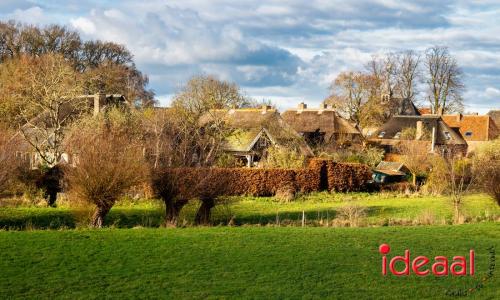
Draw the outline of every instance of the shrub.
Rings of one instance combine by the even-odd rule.
[[[282,187],[281,187],[276,190],[275,197],[279,200],[284,202],[288,202],[292,201],[295,197],[295,188],[292,186],[284,186]]]
[[[491,196],[495,200],[498,205],[500,205],[500,137],[495,140],[487,143],[477,149],[475,160],[475,168],[474,172],[477,174],[478,184],[480,188]]]
[[[353,205],[349,204],[338,208],[337,213],[337,215],[339,219],[347,221],[350,227],[356,227],[360,225],[362,220],[366,215],[366,208],[358,205]]]
[[[270,168],[302,168],[305,163],[305,157],[300,152],[292,150],[285,148],[273,147],[268,148],[267,158],[263,162],[263,167]]]

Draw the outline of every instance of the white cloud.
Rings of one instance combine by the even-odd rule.
[[[95,34],[96,30],[96,27],[93,22],[88,19],[84,17],[79,17],[70,21],[72,26],[84,33],[84,34],[91,35]]]
[[[485,95],[488,97],[494,98],[498,98],[498,105],[500,102],[500,89],[495,88],[491,87],[487,87],[485,90]]]
[[[108,40],[124,44],[131,50],[139,67],[150,75],[152,87],[161,95],[171,95],[187,78],[198,73],[214,73],[222,79],[237,81],[251,97],[275,99],[282,106],[300,99],[316,105],[328,92],[328,86],[338,73],[347,70],[362,70],[372,54],[406,49],[421,50],[434,45],[447,45],[465,71],[465,83],[468,89],[464,99],[473,108],[483,109],[487,106],[498,106],[500,74],[500,23],[498,19],[500,7],[497,1],[436,1],[358,0],[354,1],[332,0],[292,0],[288,1],[270,0],[263,4],[253,1],[210,0],[183,0],[121,1],[119,6],[95,1],[71,1],[69,6],[62,0],[30,7],[28,2],[15,6],[10,2],[0,15],[2,19],[16,18],[25,22],[45,23],[65,19],[86,38]]]
[[[38,6],[34,6],[26,9],[16,9],[11,13],[7,15],[7,18],[21,21],[25,22],[36,23],[34,24],[44,23],[47,21],[47,17],[44,14],[44,12],[42,8]]]

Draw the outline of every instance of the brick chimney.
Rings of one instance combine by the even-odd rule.
[[[104,106],[106,103],[106,94],[102,93],[104,92],[99,92],[94,95],[94,111],[93,115],[96,116],[98,115],[103,105]]]
[[[307,104],[304,103],[304,102],[300,102],[302,103],[299,103],[298,108],[299,111],[301,111],[305,109],[307,109]]]
[[[416,122],[416,129],[415,138],[416,140],[420,140],[422,138],[423,132],[423,122],[420,120]]]

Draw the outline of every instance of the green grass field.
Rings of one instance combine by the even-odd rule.
[[[343,194],[317,193],[301,197],[289,203],[281,203],[274,198],[236,197],[225,199],[213,209],[212,221],[214,225],[227,224],[231,218],[236,225],[265,225],[278,223],[282,226],[293,225],[301,225],[302,211],[306,216],[306,222],[308,226],[319,226],[332,225],[341,207],[348,205],[357,205],[366,208],[366,216],[362,221],[362,226],[412,225],[419,224],[449,224],[452,220],[452,208],[448,198],[441,196],[437,197],[427,196],[406,196],[394,194],[369,194],[365,193]],[[9,229],[45,229],[76,228],[79,221],[67,206],[63,205],[57,208],[24,207],[0,207],[0,228]],[[143,201],[123,200],[116,205],[106,219],[106,226],[118,228],[145,227],[159,227],[162,223],[163,209],[161,203],[153,200]],[[463,212],[466,217],[466,222],[471,223],[483,221],[494,221],[500,219],[500,209],[488,196],[481,194],[466,196],[464,201]],[[194,202],[184,208],[181,214],[181,224],[191,225],[198,204]]]
[[[480,223],[462,225],[358,228],[292,227],[208,227],[168,229],[114,229],[90,230],[0,231],[0,299],[21,298],[41,299],[54,298],[169,298],[174,299],[193,298],[204,299],[209,298],[315,299],[319,298],[360,299],[454,299],[445,295],[447,289],[467,289],[474,286],[486,273],[490,263],[488,247],[495,246],[498,252],[500,244],[500,223]],[[472,277],[397,277],[380,275],[381,257],[377,247],[384,242],[390,243],[392,249],[390,255],[401,255],[407,247],[413,255],[425,255],[432,258],[437,255],[466,255],[471,248],[476,250],[476,276]],[[477,299],[498,299],[500,295],[499,271],[495,271],[494,276],[484,283],[484,287],[471,295]]]

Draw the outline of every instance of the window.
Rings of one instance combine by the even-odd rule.
[[[472,131],[466,131],[465,134],[466,137],[472,137],[473,134]]]
[[[451,138],[450,132],[446,131],[444,133],[446,140],[450,140]]]
[[[394,139],[400,139],[401,133],[402,132],[398,132],[394,135]]]
[[[386,132],[384,131],[383,131],[379,133],[378,138],[383,138],[384,137]]]

